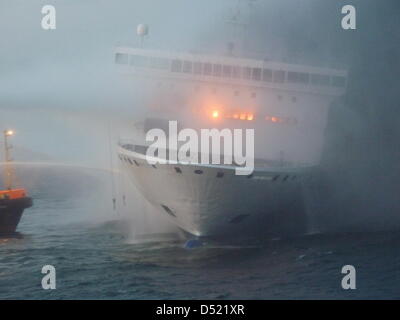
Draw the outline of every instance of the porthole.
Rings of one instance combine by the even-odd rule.
[[[195,170],[194,173],[197,174],[203,174],[203,171],[201,170]]]
[[[216,178],[217,177],[218,178],[222,178],[224,176],[224,172],[217,172]]]
[[[272,181],[277,181],[279,177],[279,175],[277,175],[273,177]]]
[[[174,167],[174,168],[177,174],[178,173],[182,173],[182,170],[178,167]]]
[[[289,177],[289,175],[286,175],[283,179],[283,181],[286,181]]]

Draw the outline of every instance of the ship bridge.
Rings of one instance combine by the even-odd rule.
[[[308,92],[317,94],[334,95],[340,95],[344,93],[347,81],[347,72],[343,70],[277,62],[266,60],[251,59],[225,55],[220,56],[191,53],[168,52],[139,48],[117,47],[115,51],[115,62],[123,73],[139,73],[143,75],[156,76],[161,78],[180,79],[184,81],[204,82],[237,86],[245,86],[251,88],[270,88],[288,91]]]

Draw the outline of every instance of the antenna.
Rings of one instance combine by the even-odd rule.
[[[14,170],[11,163],[12,160],[10,154],[10,149],[12,149],[12,147],[8,142],[8,138],[14,135],[14,131],[9,129],[3,131],[4,137],[5,162],[4,171],[4,180],[5,188],[11,191],[13,182],[14,174]]]
[[[231,26],[231,41],[228,42],[227,46],[228,54],[233,56],[233,52],[238,46],[241,52],[245,47],[245,40],[250,18],[249,16],[254,4],[256,0],[238,0],[235,6],[231,8],[228,16],[226,20],[226,23]],[[243,12],[246,11],[246,14]]]
[[[144,47],[143,46],[145,36],[147,36],[149,32],[149,27],[145,24],[139,24],[137,27],[137,34],[140,38],[140,47]]]

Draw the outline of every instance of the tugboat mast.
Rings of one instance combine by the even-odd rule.
[[[5,159],[4,172],[4,181],[5,189],[11,190],[13,186],[14,174],[14,169],[11,162],[12,162],[10,150],[12,149],[12,145],[9,144],[8,139],[10,137],[14,135],[14,131],[12,130],[4,130],[3,135],[4,133],[4,152],[5,156],[4,161]]]

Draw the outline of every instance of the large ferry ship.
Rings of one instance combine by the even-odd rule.
[[[306,179],[318,168],[324,141],[324,132],[331,103],[346,92],[347,71],[337,69],[271,61],[262,57],[258,58],[235,52],[234,46],[231,42],[225,54],[216,54],[189,52],[168,52],[140,47],[117,47],[115,51],[115,63],[120,72],[147,96],[147,115],[141,124],[144,133],[153,128],[160,128],[167,132],[171,120],[178,121],[178,128],[192,128],[199,132],[202,128],[254,129],[254,169],[250,175],[236,175],[237,164],[206,164],[199,162],[184,162],[173,159],[158,159],[159,163],[149,162],[147,152],[149,145],[142,136],[134,141],[122,141],[118,147],[118,154],[124,169],[123,173],[130,177],[144,197],[163,215],[186,232],[195,236],[215,236],[241,233],[247,230],[252,233],[257,231],[273,233],[286,224],[297,227],[301,224],[307,224],[301,210]],[[140,25],[138,29],[139,34],[147,31],[146,26]]]

